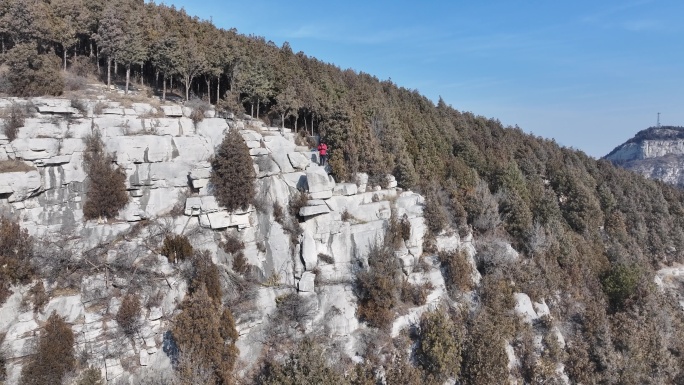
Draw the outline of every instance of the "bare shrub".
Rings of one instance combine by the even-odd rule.
[[[85,89],[88,81],[86,77],[80,76],[70,72],[66,72],[64,76],[64,90],[69,91],[79,91]]]
[[[43,282],[40,281],[33,286],[32,286],[28,293],[32,303],[33,303],[33,311],[36,312],[41,311],[48,302],[49,301],[49,297],[46,292]]]
[[[171,263],[175,263],[189,258],[193,253],[193,248],[186,236],[182,235],[167,235],[164,239],[161,250],[161,254],[167,257],[168,261]]]
[[[88,178],[86,197],[83,207],[83,211],[85,219],[105,218],[109,219],[115,217],[118,213],[128,202],[129,197],[125,187],[126,175],[121,167],[115,167],[113,157],[104,151],[104,145],[98,131],[89,136],[85,139],[86,143],[86,150],[84,154],[84,159],[85,167]]]
[[[285,213],[282,206],[277,202],[273,202],[273,212],[274,220],[278,223],[282,225],[284,222],[285,217]]]
[[[253,203],[255,194],[255,174],[249,150],[242,137],[237,130],[229,130],[211,161],[212,168],[211,181],[215,189],[215,194],[219,203],[230,211],[241,209],[246,210],[249,205]]]
[[[283,325],[293,322],[296,327],[303,327],[305,322],[313,318],[317,309],[317,304],[312,300],[310,298],[301,296],[293,291],[276,298],[276,315],[273,321],[274,325]]]
[[[212,262],[211,255],[206,249],[193,254],[192,263],[192,273],[189,285],[189,293],[195,293],[202,287],[206,288],[208,295],[218,304],[220,304],[222,300],[222,291],[221,287],[218,267]]]
[[[211,104],[201,99],[195,98],[185,102],[185,106],[191,108],[192,110],[190,117],[193,121],[196,124],[204,120],[205,112],[211,110]]]
[[[88,112],[87,104],[82,100],[77,98],[72,98],[70,101],[70,105],[81,113],[81,115],[86,116]]]
[[[428,283],[424,284],[413,284],[408,282],[408,280],[404,280],[401,285],[400,294],[401,301],[405,303],[410,304],[414,306],[421,306],[425,304],[430,290],[434,289],[433,288],[432,284]]]
[[[308,198],[306,194],[302,192],[297,192],[290,200],[288,210],[291,216],[298,218],[299,216],[300,209],[308,204]]]
[[[245,247],[243,242],[234,234],[231,234],[227,236],[225,241],[221,245],[225,252],[230,254],[234,254],[240,251],[244,250]]]
[[[46,323],[44,328],[41,332],[36,353],[24,364],[21,373],[20,384],[52,385],[61,383],[62,378],[75,367],[74,348],[74,335],[69,325],[59,316],[54,311]]]
[[[101,115],[106,107],[108,106],[106,104],[100,101],[98,101],[93,107],[93,115]]]
[[[232,267],[234,271],[242,275],[245,275],[249,269],[250,265],[245,257],[244,252],[240,250],[233,255],[233,260]]]
[[[141,325],[140,319],[141,315],[141,303],[138,295],[130,293],[125,296],[117,313],[115,319],[125,334],[132,337],[139,329]]]
[[[93,367],[90,367],[82,371],[75,385],[105,385],[104,379],[103,379],[101,374],[101,370]]]
[[[25,125],[26,113],[24,107],[16,103],[12,103],[12,105],[3,112],[3,131],[5,135],[9,141],[13,141],[18,137],[19,129]]]

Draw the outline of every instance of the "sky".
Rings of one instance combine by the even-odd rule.
[[[164,0],[166,4],[184,8],[188,14],[212,21],[216,26],[227,29],[234,28],[241,34],[262,36],[280,46],[287,41],[293,49],[337,66],[367,73],[409,89],[416,89],[436,103],[440,97],[455,109],[497,119],[507,126],[519,126],[523,131],[554,140],[561,145],[581,150],[593,157],[602,157],[641,130],[656,125],[658,112],[662,125],[684,125],[684,2],[680,0],[577,0],[569,1],[541,0],[449,0],[282,1]]]

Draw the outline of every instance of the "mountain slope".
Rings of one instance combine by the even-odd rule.
[[[684,186],[684,127],[664,126],[662,127],[652,127],[641,131],[632,138],[609,153],[605,158],[615,164],[643,175],[648,178],[654,179],[678,186]]]

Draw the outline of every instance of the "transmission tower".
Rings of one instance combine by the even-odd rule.
[[[661,127],[660,122],[660,112],[658,112],[657,115],[657,128],[660,128]]]

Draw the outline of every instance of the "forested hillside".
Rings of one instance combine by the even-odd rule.
[[[352,182],[357,172],[369,173],[370,184],[387,185],[386,174],[395,174],[399,187],[420,192],[426,197],[425,216],[427,222],[426,253],[436,251],[435,237],[448,231],[475,235],[477,268],[483,279],[478,286],[458,279],[460,268],[452,255],[440,255],[445,280],[456,289],[442,310],[423,318],[408,337],[421,342],[409,358],[402,343],[368,347],[364,364],[343,372],[316,352],[315,341],[305,340],[299,348],[263,364],[253,382],[267,384],[288,383],[313,372],[338,383],[370,384],[385,378],[392,383],[420,383],[455,378],[462,384],[498,384],[507,373],[506,342],[515,348],[519,358],[520,377],[524,383],[562,383],[556,368],[561,364],[571,383],[632,384],[655,383],[684,383],[684,319],[677,295],[653,283],[658,270],[684,262],[684,194],[679,189],[647,179],[546,139],[526,134],[518,127],[505,127],[497,120],[459,111],[442,100],[436,104],[416,91],[349,69],[345,70],[258,37],[221,29],[175,8],[136,0],[0,0],[0,34],[2,41],[2,92],[14,96],[58,95],[79,90],[87,76],[131,91],[147,89],[162,99],[178,95],[185,99],[202,98],[226,113],[245,114],[308,136],[319,135],[330,147],[330,167],[335,180]],[[518,321],[512,312],[518,291],[548,305],[551,314],[532,326]],[[508,241],[521,255],[513,260],[491,245]],[[430,338],[451,343],[442,351],[429,344]],[[554,328],[563,331],[564,345],[549,336]],[[546,335],[541,342],[533,338],[532,328]],[[468,307],[458,299],[472,291]]]

